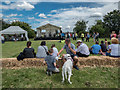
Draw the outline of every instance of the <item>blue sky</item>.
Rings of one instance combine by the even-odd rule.
[[[36,29],[36,28],[42,25],[49,23],[62,27],[62,30],[65,31],[72,31],[73,27],[74,29],[74,23],[75,25],[76,21],[84,19],[85,21],[89,21],[90,22],[86,25],[89,27],[91,27],[91,25],[95,24],[95,20],[102,19],[105,14],[113,10],[118,8],[117,3],[115,2],[87,2],[89,1],[83,2],[70,2],[70,0],[67,2],[63,2],[62,0],[58,2],[54,2],[54,0],[50,1],[52,2],[47,2],[44,0],[40,2],[41,1],[32,2],[28,2],[25,0],[20,1],[22,2],[11,2],[7,0],[1,3],[0,8],[2,5],[2,12],[0,12],[0,16],[6,21],[9,22],[7,21],[11,22],[19,20],[19,21],[23,21],[30,24],[35,31]]]

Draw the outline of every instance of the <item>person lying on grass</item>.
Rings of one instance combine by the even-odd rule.
[[[101,46],[100,46],[98,41],[96,41],[95,45],[93,45],[90,49],[90,53],[93,54],[97,54],[95,55],[100,54],[105,55],[102,51]]]
[[[45,57],[44,65],[46,62],[47,66],[47,73],[48,75],[52,75],[52,71],[54,73],[58,73],[59,71],[59,70],[56,66],[56,60],[54,56],[52,55],[53,53],[53,49],[49,49],[48,52],[50,54]]]

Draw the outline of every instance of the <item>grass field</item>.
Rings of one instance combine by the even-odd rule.
[[[26,46],[26,41],[10,42],[12,41],[8,42],[4,42],[6,43],[2,45],[2,57],[5,58],[9,58],[16,57],[19,53],[23,51],[23,50]],[[49,49],[53,43],[54,44],[55,44],[59,51],[64,45],[64,43],[60,43],[57,41],[47,41],[47,45]],[[37,51],[37,49],[40,44],[41,41],[35,41],[31,40],[32,42],[32,46],[35,50],[36,53]],[[85,42],[88,46],[89,47],[90,47],[94,44],[93,39],[90,39],[90,42]],[[71,42],[76,45],[75,43],[77,42],[75,40],[74,42],[71,38]],[[66,53],[64,49],[64,53],[63,51],[61,54]],[[103,40],[105,39],[101,39],[99,41]],[[108,41],[110,41],[109,39]]]
[[[118,88],[118,68],[96,67],[97,68],[81,68],[78,72],[78,70],[73,69],[73,76],[71,77],[72,85],[68,84],[67,80],[63,85],[61,82],[62,78],[61,71],[59,74],[55,74],[51,76],[47,76],[45,73],[46,69],[46,67],[42,67],[40,68],[30,68],[12,69],[7,69],[3,68],[2,71],[2,87],[5,88]],[[26,41],[20,42],[20,41],[18,42],[4,42],[6,43],[2,45],[2,57],[5,58],[9,58],[16,57],[26,46]],[[52,44],[56,44],[56,46],[58,49],[59,51],[63,46],[64,44],[57,41],[47,41],[47,45],[49,49]],[[40,44],[41,41],[35,41],[31,40],[32,42],[32,46],[35,50],[37,53],[37,48]],[[89,43],[84,42],[89,46],[87,47],[91,47],[94,43],[92,39],[91,38]],[[76,41],[72,41],[74,40],[70,41],[75,44]],[[100,41],[103,40],[105,39],[100,39]],[[65,53],[65,49],[64,52],[62,53]]]
[[[16,70],[8,69],[3,69],[3,78],[2,80],[3,88],[118,88],[118,68],[84,68],[80,69],[80,71],[74,69],[73,72],[73,77],[72,75],[71,80],[73,84],[71,86],[67,81],[63,84],[61,83],[62,79],[62,77],[61,73],[52,75],[53,76],[47,76],[45,73],[45,68],[29,68],[27,69],[20,69]]]

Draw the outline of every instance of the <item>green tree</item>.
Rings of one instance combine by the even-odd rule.
[[[105,30],[105,34],[106,32],[109,36],[110,32],[115,31],[117,34],[119,32],[120,28],[120,10],[115,10],[109,13],[106,14],[108,15],[105,15],[103,19],[104,21],[104,25],[105,27],[104,26]]]
[[[5,29],[9,27],[11,25],[9,24],[2,19],[0,21],[0,31]]]
[[[100,36],[101,37],[105,37],[105,32],[104,34],[105,30],[103,26],[103,22],[101,20],[97,20],[95,25],[92,26],[90,30],[90,33],[93,34],[93,32],[99,32]]]
[[[27,23],[18,21],[14,22],[13,22],[9,25],[12,26],[20,26],[20,27],[28,32],[28,37],[30,38],[34,38],[35,36],[35,32],[32,28],[31,30],[31,26]]]
[[[72,30],[74,31],[80,35],[80,33],[84,32],[84,34],[87,26],[85,25],[89,22],[87,22],[83,20],[81,21],[77,21],[75,25],[75,28]]]

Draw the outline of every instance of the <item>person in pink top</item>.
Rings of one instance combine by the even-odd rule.
[[[113,34],[116,39],[117,34],[115,33]]]

